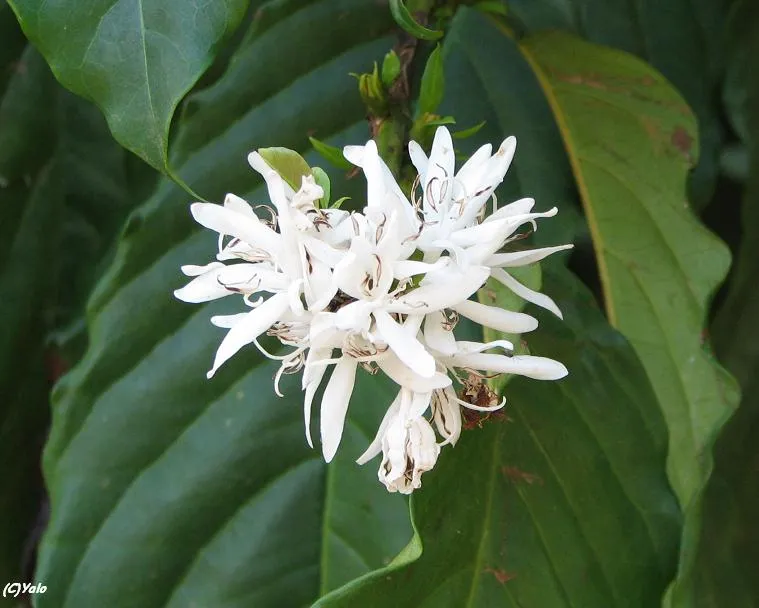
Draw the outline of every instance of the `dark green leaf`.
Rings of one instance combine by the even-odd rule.
[[[391,13],[396,22],[406,31],[417,38],[430,41],[439,40],[443,35],[443,31],[429,29],[419,24],[409,12],[402,0],[389,0]]]
[[[417,104],[417,116],[423,116],[426,114],[434,114],[442,101],[444,93],[444,78],[442,52],[439,45],[432,52],[428,59],[422,76],[420,88],[419,97]]]
[[[573,36],[559,32],[530,37],[521,47],[534,66],[557,117],[576,176],[593,237],[609,320],[630,340],[652,383],[671,433],[667,472],[685,512],[685,538],[699,532],[701,495],[712,468],[711,447],[717,432],[737,403],[737,393],[731,379],[704,348],[704,329],[707,301],[726,273],[730,258],[725,246],[699,223],[686,202],[685,178],[697,155],[696,125],[691,113],[676,91],[652,68],[630,55],[582,41]],[[686,576],[695,555],[686,550],[682,554],[681,573]]]
[[[309,140],[314,149],[323,157],[338,168],[348,170],[354,166],[348,161],[344,157],[341,149],[334,146],[331,146],[313,137],[309,137]]]
[[[471,127],[457,131],[451,134],[454,139],[465,139],[470,137],[474,135],[478,132],[484,127],[486,123],[485,121],[481,121],[481,122]]]
[[[723,42],[726,8],[726,0],[668,0],[664,2],[632,2],[625,0],[568,0],[564,2],[549,0],[508,0],[510,15],[523,23],[530,32],[555,28],[572,31],[589,41],[632,53],[644,59],[660,71],[680,91],[698,118],[700,135],[700,157],[689,183],[689,198],[695,207],[702,208],[711,198],[717,174],[722,133],[717,86],[724,59]]]
[[[27,36],[43,54],[60,82],[75,93],[93,101],[101,108],[116,139],[160,171],[169,171],[167,151],[170,125],[176,106],[213,60],[217,48],[234,30],[242,18],[248,3],[244,0],[225,0],[189,6],[182,0],[151,4],[136,0],[100,0],[84,3],[74,0],[40,4],[37,0],[11,0],[12,5]]]
[[[507,417],[483,422],[481,428],[465,431],[459,443],[441,454],[440,460],[411,501],[418,535],[402,559],[384,569],[344,586],[316,603],[319,608],[365,606],[516,607],[571,606],[608,608],[612,606],[656,606],[675,569],[680,515],[663,471],[667,434],[654,395],[633,350],[604,320],[588,292],[564,271],[548,280],[544,290],[554,296],[565,314],[566,323],[544,314],[541,318],[541,329],[528,339],[532,352],[562,360],[570,370],[569,378],[555,383],[514,378],[506,388]],[[425,549],[419,558],[419,544]]]
[[[349,423],[337,461],[326,468],[318,451],[308,450],[303,433],[302,395],[295,376],[282,383],[285,399],[274,397],[271,378],[277,366],[247,349],[209,382],[204,378],[222,334],[208,322],[210,315],[234,304],[224,301],[202,307],[180,303],[171,297],[171,290],[184,282],[178,266],[213,258],[216,238],[192,223],[187,195],[171,184],[163,181],[149,202],[129,218],[115,260],[89,303],[90,347],[84,359],[59,386],[54,396],[57,415],[45,454],[45,470],[51,494],[53,516],[42,545],[37,576],[49,587],[38,606],[141,606],[299,606],[306,605],[318,595],[387,562],[410,538],[406,502],[382,488],[373,469],[357,467],[353,462],[373,435],[382,412],[393,396],[387,387],[364,375],[356,395]],[[177,133],[177,166],[181,177],[216,200],[233,191],[255,203],[268,199],[260,178],[246,164],[250,148],[281,146],[300,151],[309,165],[318,163],[318,154],[308,146],[309,131],[338,146],[367,139],[364,110],[348,72],[362,70],[391,46],[391,22],[385,8],[369,0],[305,3],[299,0],[268,5],[219,81],[189,100],[187,117]],[[365,184],[358,180],[347,181],[339,174],[330,174],[333,191],[364,199]],[[303,44],[283,46],[281,41],[297,39]]]

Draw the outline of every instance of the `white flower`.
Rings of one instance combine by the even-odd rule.
[[[460,316],[501,332],[519,334],[535,330],[539,324],[533,316],[479,303],[472,298],[491,276],[525,300],[562,315],[550,297],[525,287],[510,274],[510,269],[536,262],[571,245],[521,251],[502,251],[524,236],[518,232],[525,224],[536,228],[536,219],[556,215],[557,209],[535,214],[533,199],[523,199],[497,209],[493,190],[502,182],[514,155],[516,140],[508,137],[494,155],[489,145],[481,147],[456,173],[451,135],[443,126],[437,130],[429,159],[414,141],[408,149],[419,174],[415,191],[405,194],[378,153],[375,142],[344,148],[344,156],[362,169],[367,182],[366,207],[359,213],[320,207],[324,192],[311,176],[304,176],[297,192],[256,152],[249,154],[249,164],[265,178],[271,205],[260,205],[270,217],[261,220],[249,203],[230,193],[222,205],[196,203],[190,208],[197,222],[219,234],[217,259],[203,266],[183,266],[182,271],[193,279],[174,294],[183,301],[200,303],[231,295],[241,296],[246,312],[213,317],[211,323],[228,330],[218,349],[208,378],[244,346],[252,343],[267,357],[281,361],[273,386],[278,395],[281,374],[302,371],[303,409],[306,438],[311,447],[310,421],[314,398],[328,375],[320,405],[320,437],[325,461],[332,461],[338,449],[359,368],[388,376],[400,387],[372,443],[358,461],[360,465],[381,454],[379,478],[390,491],[409,493],[421,486],[421,474],[433,468],[443,446],[456,444],[462,429],[461,407],[489,412],[506,404],[484,381],[492,374],[517,374],[544,380],[559,379],[568,373],[563,364],[544,357],[513,355],[513,346],[504,339],[486,343],[457,341],[453,330]],[[267,352],[257,340],[266,332],[289,349],[283,354]],[[485,218],[485,206],[492,198],[493,212]]]

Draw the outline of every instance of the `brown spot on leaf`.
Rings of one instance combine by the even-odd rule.
[[[501,469],[502,474],[509,480],[515,482],[525,482],[530,485],[536,483],[539,485],[543,485],[543,481],[541,477],[535,474],[529,473],[522,470],[515,466],[503,466]]]
[[[683,126],[677,126],[671,134],[671,142],[674,147],[682,153],[684,157],[690,161],[691,157],[691,151],[694,139]]]
[[[503,569],[487,567],[484,572],[493,574],[495,578],[500,584],[504,584],[513,579],[516,578],[516,574],[510,573]]]

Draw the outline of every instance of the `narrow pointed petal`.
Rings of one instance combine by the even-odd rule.
[[[336,365],[324,393],[321,404],[321,437],[324,459],[328,464],[334,458],[342,437],[348,406],[355,382],[355,375],[358,361],[351,357],[343,356]]]
[[[506,272],[498,268],[493,268],[491,271],[491,276],[513,291],[517,295],[527,301],[535,304],[552,312],[561,319],[563,319],[563,315],[558,307],[552,299],[546,295],[531,289],[523,285]]]
[[[417,374],[402,362],[392,351],[388,351],[385,355],[375,361],[382,371],[393,381],[400,386],[416,392],[426,392],[452,385],[451,379],[445,374],[438,372],[434,374],[431,378],[426,378]]]
[[[241,214],[249,216],[255,216],[255,212],[249,203],[244,199],[232,193],[228,193],[225,198],[224,203],[224,207]]]
[[[247,314],[245,319],[235,325],[230,329],[218,348],[212,369],[206,374],[209,379],[215,374],[219,367],[246,345],[250,343],[273,325],[287,308],[288,304],[288,293],[281,293],[273,296]]]
[[[410,158],[420,177],[420,180],[424,181],[426,173],[428,169],[428,159],[422,148],[417,142],[413,140],[409,142],[408,149]]]
[[[492,214],[485,218],[484,223],[491,222],[509,217],[528,214],[531,211],[535,204],[535,200],[532,198],[523,198],[499,208]]]
[[[523,313],[515,312],[500,308],[481,304],[481,303],[468,300],[450,307],[475,322],[499,331],[510,333],[523,333],[531,331],[537,328],[538,322],[535,318]]]
[[[451,241],[457,245],[463,247],[467,247],[481,243],[493,241],[498,243],[498,248],[508,236],[513,233],[513,224],[507,219],[502,219],[492,222],[484,222],[471,227],[458,230],[450,236]]]
[[[439,310],[426,315],[424,323],[424,337],[425,341],[429,347],[445,355],[453,355],[457,350],[457,345],[453,331],[447,330],[443,327],[445,320],[444,315]]]
[[[503,349],[510,353],[514,351],[514,345],[508,340],[501,339],[484,343],[468,341],[456,341],[457,354],[463,354],[478,353],[497,348]]]
[[[558,380],[568,375],[568,370],[562,363],[548,358],[528,355],[519,355],[511,357],[503,355],[482,353],[473,353],[471,354],[457,355],[451,358],[451,363],[458,367],[467,367],[487,372],[515,374],[541,380]]]
[[[386,412],[381,422],[375,437],[365,451],[355,462],[361,466],[382,452],[382,440],[389,425],[395,416],[397,416],[400,409],[401,397],[401,390],[397,395]]]
[[[528,265],[541,260],[556,252],[572,249],[575,245],[569,244],[557,246],[507,253],[494,254],[486,260],[485,264],[492,267],[516,267]]]
[[[399,297],[396,301],[389,304],[386,308],[389,312],[411,313],[421,314],[452,307],[474,294],[486,281],[490,272],[488,268],[480,266],[471,266],[466,273],[452,269],[448,273],[444,270],[440,274],[446,278],[442,280],[437,280],[427,282],[430,276],[425,279],[421,286]]]
[[[209,271],[196,277],[185,286],[174,291],[174,296],[178,299],[190,303],[203,303],[227,296],[233,293],[219,282],[219,275],[227,269],[224,265],[220,264]]]
[[[483,186],[481,178],[485,171],[492,152],[492,145],[487,143],[474,152],[470,157],[460,168],[456,175],[457,180],[466,188],[466,195],[470,197],[475,194],[475,188]]]
[[[258,220],[219,205],[208,203],[195,203],[191,205],[191,213],[198,223],[221,234],[228,234],[249,244],[274,254],[280,249],[280,235]]]
[[[217,262],[212,262],[205,265],[185,265],[181,266],[181,270],[184,275],[193,277],[198,276],[215,269],[219,268],[224,267],[224,264]]]
[[[426,177],[427,183],[434,176],[445,179],[452,178],[454,174],[455,163],[454,148],[451,136],[449,130],[444,126],[439,126],[436,130],[428,163],[428,169]]]
[[[376,310],[374,316],[378,331],[382,338],[386,342],[399,358],[404,363],[416,373],[425,378],[431,378],[435,373],[435,360],[419,341],[402,326],[397,323],[385,310]]]
[[[248,316],[248,312],[242,313],[227,315],[216,315],[211,317],[210,321],[214,326],[227,329],[230,329],[239,323]]]
[[[393,276],[398,279],[402,279],[417,275],[424,274],[438,270],[448,263],[442,258],[434,263],[429,263],[413,260],[398,260],[393,263]]]

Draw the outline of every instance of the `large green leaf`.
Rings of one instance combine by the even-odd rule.
[[[708,298],[726,273],[730,258],[725,246],[696,220],[685,199],[685,177],[697,154],[696,130],[692,115],[678,94],[656,71],[630,55],[584,42],[568,34],[553,33],[531,37],[522,46],[539,76],[559,122],[581,192],[598,257],[607,312],[611,321],[630,341],[651,380],[669,428],[668,474],[687,515],[682,568],[686,573],[694,554],[691,543],[698,534],[700,496],[712,469],[711,447],[716,433],[736,405],[737,395],[731,380],[705,349],[704,323]]]
[[[29,46],[17,57],[11,58],[2,70],[11,75],[0,99],[0,254],[0,307],[4,324],[0,330],[0,464],[2,468],[0,570],[3,580],[18,580],[23,555],[28,569],[34,545],[33,524],[41,508],[43,495],[39,461],[49,419],[49,391],[51,382],[76,352],[61,353],[50,338],[50,330],[60,330],[65,324],[77,328],[76,321],[83,316],[83,300],[131,203],[125,192],[125,151],[113,141],[97,108],[60,88],[39,53]],[[0,13],[0,24],[16,18],[8,11]]]
[[[730,0],[668,0],[664,2],[642,2],[623,0],[509,0],[509,6],[512,16],[520,20],[530,32],[548,28],[558,28],[576,33],[586,40],[633,53],[650,63],[677,87],[697,116],[700,127],[700,158],[692,177],[689,199],[700,209],[710,200],[717,174],[721,140],[720,108],[717,103],[717,90],[723,67],[724,28],[726,9]]]
[[[61,83],[74,92],[93,101],[101,108],[116,139],[159,170],[166,171],[169,129],[176,106],[210,64],[219,45],[237,27],[249,3],[245,0],[220,0],[189,5],[182,0],[167,2],[145,2],[141,0],[67,0],[40,4],[37,0],[10,0],[27,36],[43,54]]]
[[[352,462],[366,446],[393,395],[386,386],[366,377],[359,386],[339,457],[328,469],[304,441],[300,390],[294,377],[283,383],[284,400],[273,395],[272,374],[277,367],[248,349],[210,382],[204,378],[221,335],[208,321],[215,310],[229,310],[230,301],[195,307],[173,300],[170,291],[184,282],[178,266],[212,258],[216,237],[193,226],[185,193],[164,180],[150,200],[128,221],[114,262],[88,304],[90,346],[83,361],[59,385],[54,396],[54,422],[44,461],[53,515],[42,544],[37,576],[49,587],[39,606],[241,606],[300,606],[352,578],[386,563],[410,537],[406,501],[385,492],[371,467],[359,468]],[[191,99],[177,139],[175,166],[183,179],[213,200],[232,190],[254,202],[267,198],[259,178],[245,163],[249,149],[278,145],[300,150],[312,164],[318,159],[307,143],[310,134],[335,145],[364,139],[368,133],[355,83],[348,73],[363,71],[393,43],[385,35],[392,26],[387,9],[369,0],[306,2],[300,0],[266,5],[220,81]],[[333,191],[362,197],[364,183],[332,174]]]
[[[585,288],[565,270],[551,276],[544,286],[564,311],[566,322],[540,314],[541,329],[527,339],[532,352],[561,359],[571,372],[565,380],[551,383],[514,378],[506,387],[507,418],[482,423],[482,428],[465,431],[459,443],[442,457],[412,501],[417,536],[397,563],[337,590],[316,604],[320,607],[356,606],[473,607],[655,606],[674,572],[678,542],[679,511],[663,470],[667,434],[652,391],[631,347],[608,325]],[[419,558],[419,544],[425,549]]]

